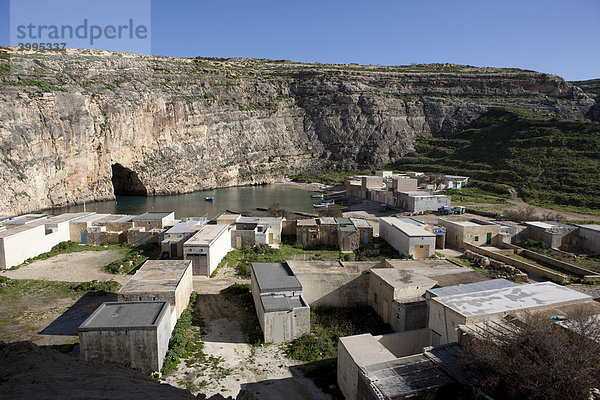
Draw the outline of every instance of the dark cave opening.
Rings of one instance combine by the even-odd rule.
[[[147,189],[138,177],[137,173],[128,168],[124,167],[121,164],[117,163],[112,165],[112,182],[115,196],[123,195],[142,196],[147,196]]]

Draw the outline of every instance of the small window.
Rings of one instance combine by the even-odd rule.
[[[378,304],[377,294],[375,292],[374,294],[374,303],[377,304]]]
[[[140,295],[139,297],[139,301],[142,301],[142,297]]]
[[[479,236],[475,236],[474,240],[477,242],[479,241]]]

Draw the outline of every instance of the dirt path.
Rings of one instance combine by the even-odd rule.
[[[201,336],[208,364],[201,366],[187,366],[184,360],[178,371],[163,378],[166,383],[181,387],[187,379],[198,389],[193,392],[199,392],[209,396],[219,393],[223,395],[236,397],[242,389],[255,397],[262,399],[280,399],[284,397],[291,400],[318,399],[329,399],[312,382],[293,369],[301,363],[289,359],[285,356],[283,346],[274,344],[258,346],[253,346],[246,342],[242,326],[259,328],[257,320],[252,310],[248,310],[238,296],[227,296],[213,291],[217,286],[195,281],[195,286],[205,294],[199,294],[196,306],[200,313],[205,324],[205,333]]]
[[[57,281],[76,282],[86,282],[94,280],[103,281],[113,280],[117,281],[123,285],[128,282],[131,277],[130,275],[115,275],[106,273],[101,271],[101,267],[121,258],[122,254],[117,250],[107,250],[105,251],[88,251],[65,254],[61,254],[44,260],[39,260],[15,270],[3,272],[3,275],[13,279],[27,279]]]

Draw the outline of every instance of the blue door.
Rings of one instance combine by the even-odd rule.
[[[144,244],[144,247],[147,243],[147,237],[144,235],[142,235],[141,240],[143,246]]]
[[[81,233],[81,242],[82,244],[86,244],[88,243],[87,240],[87,233],[88,232],[84,231],[82,232]]]
[[[369,234],[368,232],[364,232],[363,242],[366,246],[369,242]]]

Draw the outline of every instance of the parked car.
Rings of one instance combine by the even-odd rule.
[[[463,206],[456,206],[452,207],[453,214],[464,214],[465,212],[465,207]]]
[[[453,214],[454,212],[452,208],[448,206],[443,206],[439,208],[438,209],[438,213],[439,213],[443,215]]]

